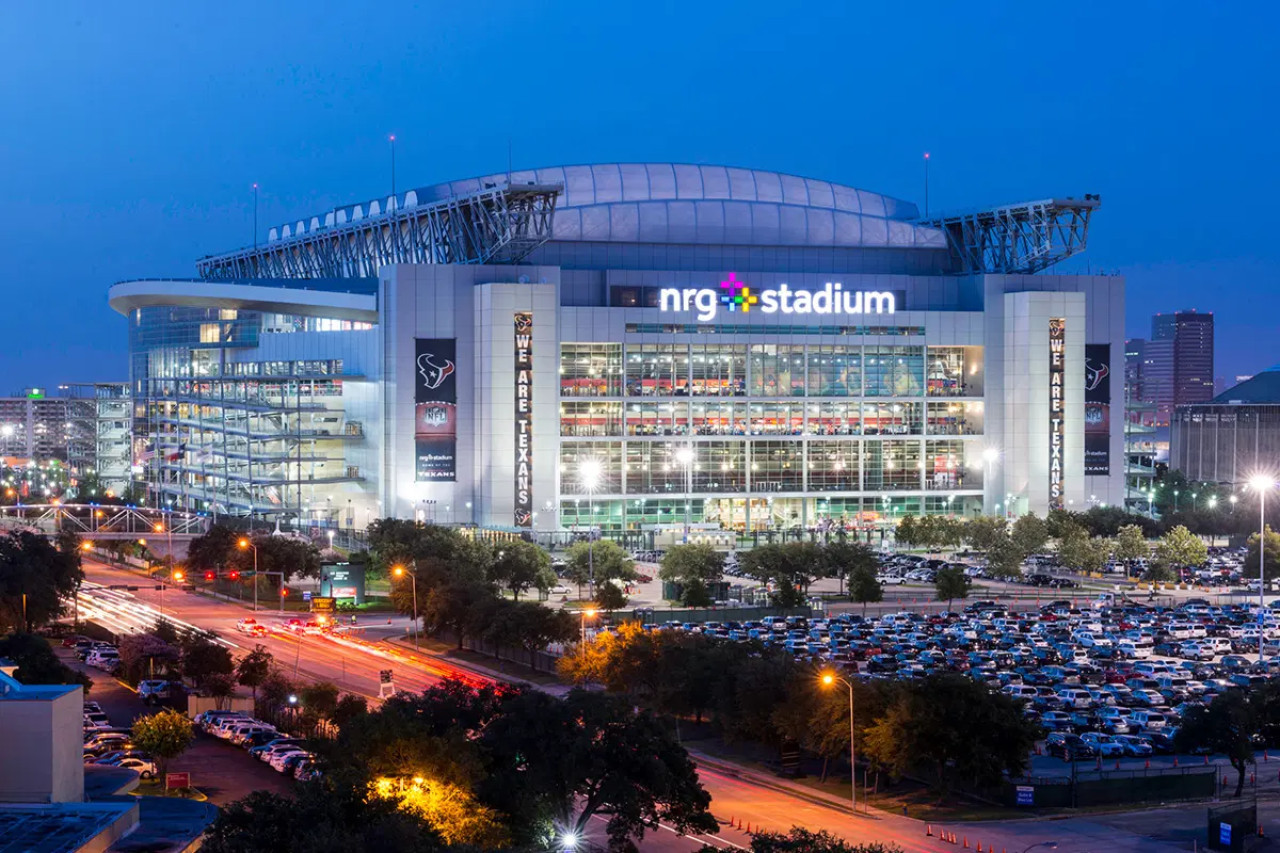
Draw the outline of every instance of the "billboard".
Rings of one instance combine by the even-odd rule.
[[[456,339],[416,339],[414,368],[415,384],[415,481],[452,481],[456,479],[457,394]]]
[[[1086,373],[1084,389],[1085,412],[1084,443],[1085,475],[1110,475],[1110,409],[1111,391],[1110,368],[1110,344],[1086,344],[1085,349],[1085,365]]]
[[[1064,396],[1065,362],[1065,318],[1050,318],[1049,326],[1049,509],[1063,509],[1065,489],[1064,477],[1065,400]]]
[[[515,448],[515,476],[514,526],[522,528],[532,528],[532,399],[532,337],[533,317],[531,312],[517,312],[514,316],[514,345],[515,397],[514,402],[516,443]]]

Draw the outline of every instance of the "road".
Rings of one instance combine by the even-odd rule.
[[[179,625],[188,624],[215,631],[238,655],[260,642],[287,671],[295,671],[300,679],[329,680],[344,690],[377,699],[380,669],[393,669],[396,688],[419,692],[451,675],[477,681],[486,679],[433,655],[401,651],[382,641],[410,630],[407,619],[364,619],[365,624],[344,637],[308,636],[273,629],[267,637],[251,638],[236,631],[236,621],[253,614],[241,603],[218,600],[171,587],[161,593],[137,574],[85,559],[86,582],[78,602],[81,618],[91,617],[119,634],[149,629],[160,615]],[[700,850],[704,844],[724,850],[749,847],[748,829],[783,831],[797,825],[812,829],[823,828],[854,842],[893,841],[909,853],[937,853],[961,849],[960,838],[969,837],[970,843],[1019,850],[1036,841],[1057,840],[1061,853],[1086,853],[1105,850],[1139,853],[1189,849],[1189,845],[1170,846],[1139,830],[1135,832],[1094,820],[1020,821],[949,827],[959,835],[955,845],[927,835],[924,822],[880,812],[854,817],[836,801],[823,802],[812,794],[774,780],[749,778],[703,764],[698,776],[713,799],[712,811],[723,827],[711,837],[684,838],[668,828],[647,834],[642,849],[675,853]],[[292,615],[260,610],[256,617],[262,624],[279,626]],[[604,821],[593,819],[587,836],[595,842],[604,841]],[[136,591],[107,588],[132,585]],[[1196,809],[1196,818],[1203,827],[1203,814]]]

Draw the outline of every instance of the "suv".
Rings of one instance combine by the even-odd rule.
[[[1094,758],[1097,752],[1093,747],[1086,743],[1076,734],[1061,732],[1050,733],[1045,742],[1046,754],[1068,760],[1068,753],[1072,759]]]
[[[138,688],[138,694],[144,703],[149,705],[169,700],[174,696],[171,682],[164,680],[149,679],[140,682]]]

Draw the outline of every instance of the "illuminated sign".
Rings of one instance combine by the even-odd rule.
[[[456,417],[457,411],[456,380],[456,341],[452,339],[415,339],[415,481],[456,481]]]
[[[532,386],[532,334],[533,318],[531,312],[517,312],[514,316],[516,464],[514,522],[516,527],[528,528],[532,526],[532,412],[531,408]]]
[[[1111,389],[1109,364],[1110,360],[1110,344],[1086,344],[1085,349],[1085,373],[1084,398],[1085,408],[1084,431],[1084,471],[1086,475],[1110,475],[1110,409]]]
[[[662,312],[697,312],[697,319],[702,322],[714,320],[721,305],[731,312],[749,313],[754,308],[764,314],[779,313],[801,315],[871,314],[895,314],[897,300],[894,293],[886,291],[846,291],[841,283],[827,283],[818,291],[794,290],[784,283],[776,289],[755,290],[737,278],[736,273],[729,273],[728,278],[720,282],[720,291],[709,288],[662,288],[659,295],[659,307]]]
[[[1050,318],[1049,326],[1049,509],[1064,509],[1064,434],[1065,324],[1064,318]]]

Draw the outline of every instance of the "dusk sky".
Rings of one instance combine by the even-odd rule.
[[[1059,267],[1063,272],[1114,271],[1127,276],[1128,333],[1145,337],[1151,312],[1193,308],[1217,315],[1217,376],[1252,373],[1280,361],[1274,306],[1280,291],[1280,243],[1263,211],[1280,193],[1275,163],[1280,75],[1274,41],[1280,17],[1276,3],[1030,3],[483,2],[332,2],[56,3],[10,0],[0,7],[0,237],[9,324],[0,357],[0,394],[37,384],[127,378],[125,320],[107,307],[106,288],[122,279],[194,275],[196,258],[252,243],[252,183],[261,184],[259,229],[390,191],[388,133],[397,135],[397,184],[401,189],[506,169],[509,145],[515,168],[614,161],[667,161],[740,165],[817,177],[923,202],[922,152],[931,151],[931,206],[935,212],[1060,195],[1102,194],[1086,253]]]

